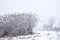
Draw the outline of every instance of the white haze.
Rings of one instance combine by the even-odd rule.
[[[60,18],[60,0],[0,0],[0,15],[4,15],[5,14],[17,12],[18,13],[30,13],[28,12],[36,13],[40,16],[42,17],[39,19],[44,20],[48,18],[48,17],[53,16],[57,19],[55,20],[59,22]]]

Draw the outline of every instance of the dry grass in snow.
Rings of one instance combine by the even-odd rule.
[[[0,40],[60,40],[60,32],[48,31],[41,31],[39,32],[38,32],[33,35],[20,36],[14,37],[8,37],[0,38]]]

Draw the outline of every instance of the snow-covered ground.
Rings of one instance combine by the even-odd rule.
[[[60,40],[60,32],[50,31],[37,31],[37,33],[36,31],[34,35],[21,36],[14,37],[10,37],[0,38],[0,40]]]

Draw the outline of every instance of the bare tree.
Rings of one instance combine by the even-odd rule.
[[[55,22],[55,18],[54,17],[50,17],[48,20],[48,24],[44,24],[43,27],[45,30],[52,30],[53,28],[53,26]]]
[[[55,22],[55,18],[54,17],[50,17],[48,20],[48,22],[51,28],[53,28],[53,26]]]

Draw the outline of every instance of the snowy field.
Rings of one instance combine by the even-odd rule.
[[[48,31],[38,31],[33,35],[23,36],[11,37],[0,38],[0,40],[60,40],[60,32]]]

